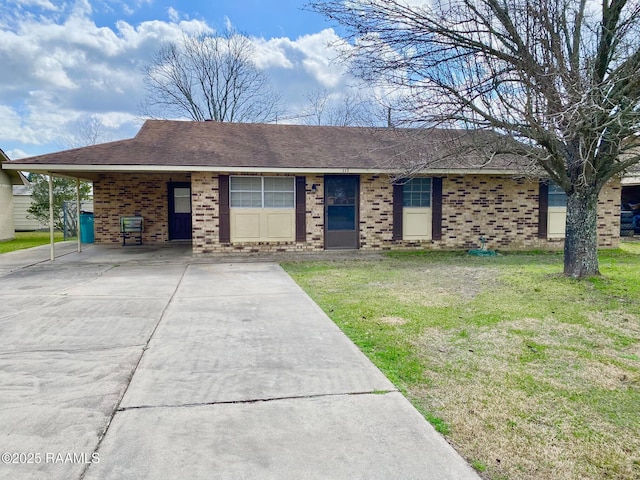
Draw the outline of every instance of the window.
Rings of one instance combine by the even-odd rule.
[[[264,204],[265,208],[294,208],[294,177],[263,177],[264,191]]]
[[[191,213],[191,189],[189,188],[176,187],[173,189],[174,193],[174,213]]]
[[[264,177],[232,176],[230,179],[230,206],[233,208],[294,208],[295,204],[295,177]]]
[[[412,178],[404,184],[403,191],[403,207],[431,207],[431,178]]]
[[[564,191],[556,184],[549,181],[548,186],[547,234],[547,238],[552,239],[556,238],[560,239],[565,237],[566,219],[566,213],[567,197]]]
[[[562,188],[553,182],[549,182],[548,191],[548,207],[567,207],[567,198],[566,194]]]

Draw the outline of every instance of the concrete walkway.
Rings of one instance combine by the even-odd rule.
[[[3,456],[0,477],[17,479],[352,479],[479,479],[475,473],[276,263],[212,263],[186,255],[184,250],[102,249],[92,247],[81,253],[70,253],[55,261],[3,272],[0,257],[0,452],[15,453],[14,458]]]

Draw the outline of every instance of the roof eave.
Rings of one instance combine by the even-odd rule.
[[[159,173],[190,172],[212,172],[223,173],[227,172],[242,173],[279,173],[302,174],[374,174],[401,173],[401,170],[375,168],[329,167],[278,167],[190,166],[124,165],[104,165],[36,164],[12,162],[11,164],[3,164],[3,169],[26,171],[37,173],[66,174],[64,175],[76,174],[80,176],[84,174],[94,175],[100,173]],[[425,169],[421,174],[443,175],[464,174],[500,175],[518,175],[520,171],[513,169]]]

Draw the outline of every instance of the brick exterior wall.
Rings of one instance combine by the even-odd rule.
[[[427,248],[432,249],[466,249],[478,247],[480,235],[488,239],[488,247],[494,249],[527,249],[538,248],[559,249],[563,247],[563,240],[538,239],[538,182],[495,175],[448,175],[443,178],[442,239],[435,241],[408,242],[392,240],[392,186],[384,175],[361,175],[360,180],[360,205],[359,212],[360,248],[366,250]],[[196,172],[190,174],[116,174],[104,175],[94,183],[95,235],[97,243],[116,243],[121,241],[119,230],[119,216],[141,214],[145,219],[145,231],[142,238],[145,243],[168,241],[167,182],[191,181],[193,221],[193,253],[268,252],[319,251],[324,249],[324,175],[306,175],[306,242],[247,243],[219,244],[218,173]],[[616,247],[619,243],[619,219],[621,188],[619,182],[610,182],[601,194],[599,204],[599,244],[603,247]]]
[[[598,221],[599,247],[617,248],[620,243],[620,223],[621,201],[622,188],[619,180],[609,182],[601,192],[598,205]]]
[[[250,252],[284,252],[307,251],[320,251],[324,249],[324,204],[323,200],[324,176],[306,175],[306,218],[307,242],[267,242],[245,243],[219,243],[219,234],[220,222],[218,204],[218,173],[196,172],[192,174],[193,245],[193,254]],[[315,183],[316,191],[311,190]],[[234,171],[225,174],[234,175]]]
[[[392,244],[393,222],[392,202],[393,196],[393,187],[387,177],[378,175],[361,175],[360,180],[360,249],[367,250],[390,249],[395,242]]]
[[[488,248],[508,250],[529,249],[561,249],[565,245],[562,239],[538,239],[538,202],[539,186],[537,181],[518,179],[503,176],[475,175],[452,175],[443,177],[442,239],[437,241],[392,241],[392,187],[384,176],[362,176],[361,180],[360,225],[361,249],[414,249],[418,248],[439,249],[467,249],[480,247],[479,236],[486,237]],[[619,243],[619,223],[621,190],[619,182],[610,182],[601,192],[598,211],[599,243],[600,247],[617,247]]]
[[[103,244],[122,243],[120,232],[120,216],[141,215],[144,219],[143,243],[155,243],[168,241],[168,188],[167,184],[171,181],[176,182],[190,182],[190,174],[150,174],[145,173],[135,174],[119,173],[115,174],[102,174],[98,180],[93,182],[94,196],[94,218],[95,242]]]

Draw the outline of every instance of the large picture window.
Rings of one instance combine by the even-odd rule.
[[[230,179],[230,207],[235,208],[294,208],[295,204],[295,177],[262,177],[240,176],[232,176]]]
[[[412,178],[405,183],[403,189],[403,207],[408,207],[429,208],[431,205],[431,178]]]

